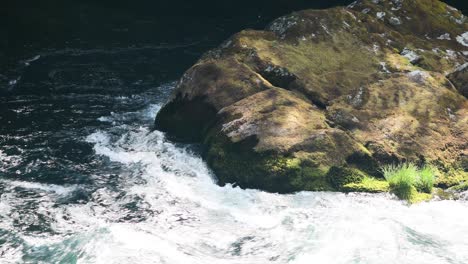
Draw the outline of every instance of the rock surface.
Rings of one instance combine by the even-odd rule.
[[[362,0],[342,8],[301,11],[276,19],[264,31],[246,30],[233,36],[218,48],[207,53],[181,78],[171,99],[156,116],[156,128],[166,132],[177,140],[201,142],[205,146],[204,157],[217,176],[220,184],[233,183],[245,188],[257,188],[274,192],[291,192],[303,190],[341,190],[336,181],[350,184],[356,175],[381,177],[378,167],[384,164],[406,161],[434,164],[450,176],[459,177],[466,174],[468,134],[467,67],[468,49],[463,40],[468,31],[468,20],[457,10],[437,0]],[[338,174],[337,171],[353,171]]]

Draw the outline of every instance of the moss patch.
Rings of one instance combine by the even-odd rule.
[[[243,188],[256,188],[272,192],[285,193],[289,193],[304,190],[319,191],[333,190],[326,180],[326,172],[318,167],[307,166],[303,164],[303,161],[297,158],[267,151],[263,152],[257,152],[253,151],[253,147],[258,141],[253,137],[234,143],[224,135],[215,133],[210,136],[207,140],[208,148],[204,155],[208,163],[217,175],[220,184],[232,183]]]
[[[365,177],[365,174],[358,170],[358,169],[347,167],[342,167],[334,166],[332,167],[331,167],[327,174],[327,178],[331,185],[338,190],[340,190],[344,185],[352,183],[358,183],[362,181]]]
[[[436,180],[435,184],[437,187],[444,188],[448,188],[462,184],[466,182],[468,182],[468,172],[467,172],[460,170],[453,170],[453,169],[446,172],[439,172],[436,178]]]
[[[411,204],[414,204],[422,202],[431,200],[433,198],[432,194],[423,193],[417,192],[418,191],[415,188],[411,191],[411,195],[407,201]]]
[[[360,192],[375,193],[388,192],[389,190],[389,186],[388,182],[374,178],[370,177],[364,177],[361,182],[353,183],[349,183],[344,185],[341,189],[342,191],[347,192]]]
[[[458,185],[454,186],[450,188],[449,189],[449,190],[459,192],[467,191],[468,189],[468,182],[463,182],[465,183],[462,183]]]

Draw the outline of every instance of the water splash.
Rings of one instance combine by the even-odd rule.
[[[94,184],[61,186],[51,184],[4,180],[0,182],[4,189],[0,202],[0,240],[5,242],[0,247],[6,263],[24,262],[29,263],[195,263],[245,264],[260,263],[415,263],[468,263],[468,242],[464,234],[468,234],[468,201],[436,201],[409,206],[385,194],[349,194],[322,192],[304,192],[288,195],[273,194],[255,190],[244,190],[229,185],[222,187],[216,185],[216,179],[199,155],[188,145],[181,146],[168,141],[162,132],[151,130],[151,125],[160,104],[149,104],[140,110],[100,117],[100,122],[113,125],[96,129],[81,140],[92,145],[97,159],[102,159],[103,169],[90,174]],[[21,218],[27,211],[17,214],[13,211],[30,206],[37,212],[29,221],[38,226],[47,226],[48,231],[34,232]],[[87,188],[89,197],[76,203],[66,199]],[[21,192],[27,192],[29,196],[21,196]]]

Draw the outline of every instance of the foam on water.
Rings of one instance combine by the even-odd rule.
[[[4,172],[5,171],[9,168],[17,166],[21,161],[21,157],[18,155],[6,155],[1,149],[0,152],[0,172]]]
[[[31,182],[19,181],[14,181],[0,180],[2,182],[8,185],[12,188],[19,187],[26,189],[30,189],[48,192],[50,193],[54,193],[58,195],[66,195],[75,190],[76,190],[76,186],[72,186],[68,187],[59,185],[51,184],[43,184]]]
[[[111,178],[116,184],[113,189],[107,183],[97,187],[87,203],[57,205],[54,201],[74,191],[78,186],[59,186],[18,181],[1,181],[8,188],[20,187],[41,192],[40,210],[45,210],[53,220],[50,234],[36,234],[17,232],[10,234],[7,240],[20,241],[21,246],[2,248],[9,264],[20,260],[27,263],[168,263],[172,264],[241,263],[424,263],[468,263],[468,222],[468,201],[436,201],[409,206],[385,194],[350,194],[319,192],[305,192],[289,195],[272,194],[256,190],[244,190],[229,185],[224,187],[217,186],[215,178],[198,154],[194,153],[189,146],[182,147],[169,142],[160,131],[151,131],[150,126],[160,105],[151,105],[140,111],[113,115],[101,118],[103,122],[116,122],[112,128],[97,130],[82,140],[93,144],[96,155],[106,159],[112,164],[122,166],[121,172]],[[0,207],[1,230],[11,229],[14,224],[5,220],[15,204],[16,196],[9,193],[1,196]],[[105,175],[92,175],[99,180]],[[134,122],[137,116],[141,122]]]

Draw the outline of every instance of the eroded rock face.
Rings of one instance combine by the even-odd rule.
[[[461,94],[467,98],[468,98],[468,62],[464,64],[455,69],[454,71],[447,76],[452,83]]]
[[[466,18],[457,10],[437,0],[388,0],[372,1],[362,0],[347,7],[324,10],[305,10],[282,17],[274,21],[263,31],[246,30],[234,35],[217,49],[209,52],[182,77],[171,99],[157,115],[156,127],[179,139],[202,142],[206,148],[204,157],[217,175],[220,184],[233,183],[245,188],[257,188],[275,192],[290,192],[302,190],[335,190],[333,182],[340,181],[335,174],[332,182],[327,175],[331,168],[351,168],[358,172],[379,177],[379,165],[410,160],[417,162],[435,164],[444,170],[463,171],[466,163],[468,135],[468,104],[466,96],[467,73],[466,68],[468,49],[456,36],[464,36],[468,30]]]

